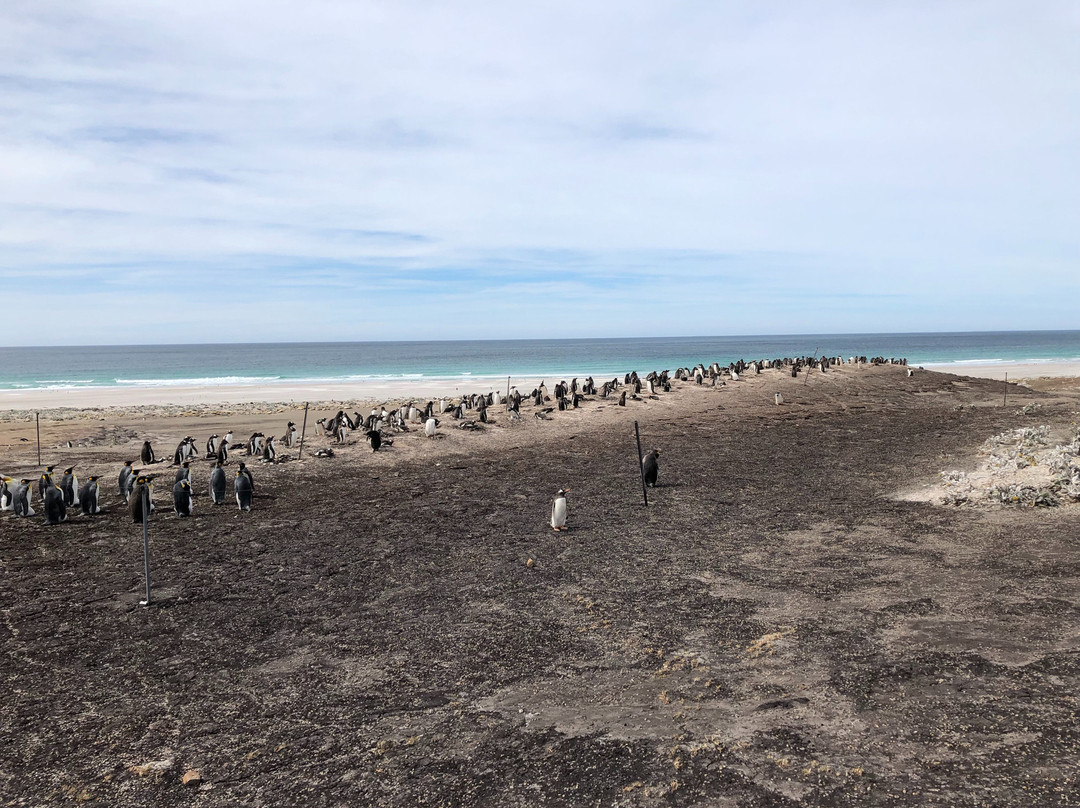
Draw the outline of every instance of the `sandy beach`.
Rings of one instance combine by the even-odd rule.
[[[466,430],[443,418],[435,440],[412,428],[375,454],[362,439],[341,446],[313,432],[312,423],[337,407],[312,408],[305,457],[272,464],[234,454],[254,468],[256,495],[251,513],[207,502],[208,460],[195,462],[196,515],[179,520],[169,505],[174,469],[161,462],[151,532],[154,604],[143,608],[141,531],[116,496],[116,472],[149,438],[163,458],[189,433],[201,448],[210,432],[278,434],[302,409],[249,390],[235,401],[167,398],[86,405],[74,397],[42,411],[42,463],[102,476],[104,513],[55,525],[0,513],[0,682],[8,695],[0,715],[0,792],[9,804],[582,806],[1063,806],[1080,804],[1075,694],[1080,690],[1080,605],[1077,601],[1080,507],[1056,481],[1074,463],[1080,389],[1069,376],[1040,389],[979,378],[886,366],[841,368],[795,377],[773,370],[715,387],[676,382],[671,392],[618,404],[590,396],[579,409],[540,416],[526,403],[518,420],[493,407],[493,423]],[[33,415],[0,421],[0,471],[13,476],[38,476]],[[660,478],[644,507],[636,456],[635,423],[645,448],[661,449]],[[384,389],[333,387],[323,403],[393,399]],[[548,524],[553,493],[569,488],[570,531],[557,534]],[[1029,507],[1022,483],[1030,479],[1057,507]],[[393,389],[399,398],[420,397],[420,389]]]

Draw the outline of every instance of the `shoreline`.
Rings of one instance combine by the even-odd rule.
[[[105,387],[57,389],[0,390],[0,413],[33,411],[106,409],[140,407],[203,407],[213,405],[274,405],[301,409],[304,403],[359,402],[378,404],[417,398],[452,397],[505,389],[505,377],[485,377],[309,382],[281,382],[208,386]],[[911,365],[929,371],[1001,381],[1007,376],[1010,382],[1023,383],[1041,379],[1080,379],[1080,360],[1057,361]],[[524,394],[545,380],[552,387],[558,380],[583,379],[587,374],[569,373],[511,378],[509,382]],[[624,373],[593,375],[598,382]],[[637,367],[639,374],[648,370]]]

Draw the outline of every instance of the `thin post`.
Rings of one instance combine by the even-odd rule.
[[[506,404],[507,412],[511,411],[510,410],[509,392],[510,392],[510,377],[508,374],[507,381]]]
[[[143,499],[142,518],[143,532],[145,589],[146,595],[145,600],[140,603],[140,605],[147,606],[151,604],[150,558],[149,541],[148,520],[150,509],[150,493],[149,482],[142,486],[143,490],[140,495]]]
[[[305,402],[304,416],[302,430],[301,439],[298,452],[298,461],[301,459],[304,440],[306,432],[306,425],[309,403]]]
[[[643,495],[645,507],[648,507],[647,489],[644,474],[638,422],[634,421],[637,450],[638,464],[639,474],[641,479]]]
[[[41,465],[41,452],[40,437],[39,414],[38,412],[35,412],[35,422],[37,438],[37,461],[39,468]]]
[[[1007,375],[1007,370],[1005,373],[1005,385],[1003,401],[1003,406],[1007,405],[1008,380]],[[39,463],[40,465],[40,460]]]

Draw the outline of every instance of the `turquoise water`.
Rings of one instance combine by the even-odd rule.
[[[643,372],[703,364],[807,355],[858,355],[906,358],[911,363],[961,371],[965,363],[1080,361],[1080,331],[1066,331],[684,337],[607,339],[320,343],[42,347],[0,348],[0,390],[21,390],[257,384],[378,380],[486,379],[570,374],[602,378],[635,370]]]

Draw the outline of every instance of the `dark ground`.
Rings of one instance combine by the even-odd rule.
[[[1001,406],[1002,383],[885,369],[791,388],[783,408],[744,402],[733,392],[680,388],[677,406],[557,414],[559,422],[493,430],[374,457],[361,446],[332,459],[256,467],[256,509],[248,515],[199,500],[195,519],[176,520],[160,489],[152,529],[157,605],[142,607],[141,531],[112,500],[119,449],[86,449],[84,457],[110,470],[103,489],[112,512],[47,529],[40,520],[0,519],[0,805],[312,806],[1080,806],[1080,509],[953,508],[894,499],[899,490],[933,482],[940,470],[974,465],[974,450],[989,436],[1022,424],[1076,425],[1077,396],[1015,391],[1017,405]],[[634,466],[632,420],[638,418],[648,447],[661,447],[660,482],[645,510]],[[552,493],[570,486],[570,532],[557,534],[546,524]],[[193,767],[204,784],[185,788],[180,776]],[[1019,415],[1019,403],[1040,401],[1038,415]],[[159,771],[132,768],[159,760]]]

